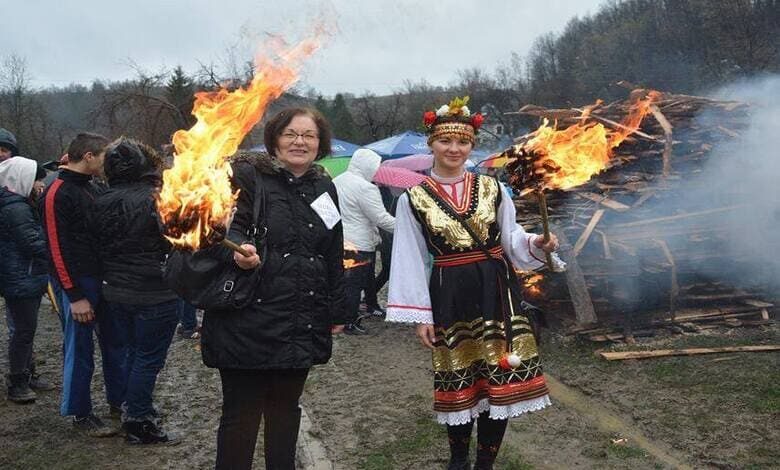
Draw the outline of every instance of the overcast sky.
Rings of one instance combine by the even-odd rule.
[[[0,55],[15,53],[25,58],[34,86],[89,84],[95,79],[114,80],[134,77],[131,62],[151,72],[168,69],[180,64],[190,74],[202,63],[224,64],[228,47],[235,44],[249,55],[267,32],[279,34],[291,41],[302,38],[314,19],[325,18],[332,33],[323,46],[307,63],[302,74],[302,83],[329,95],[339,91],[387,93],[399,88],[405,79],[416,81],[423,79],[434,85],[445,85],[456,79],[456,70],[480,66],[491,73],[499,62],[508,62],[513,51],[525,55],[536,37],[547,32],[560,32],[572,17],[594,13],[604,0],[334,0],[327,1],[285,0],[121,0],[1,0],[4,24],[0,30]]]

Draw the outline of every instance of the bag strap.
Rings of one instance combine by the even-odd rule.
[[[254,241],[258,233],[258,228],[262,227],[263,232],[260,238],[264,238],[267,232],[267,227],[265,222],[266,218],[266,197],[262,172],[256,169],[255,188],[255,193],[254,197],[252,225],[247,230],[246,235],[249,239]]]

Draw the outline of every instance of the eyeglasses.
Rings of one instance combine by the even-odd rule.
[[[299,134],[293,131],[286,131],[279,136],[279,140],[287,144],[291,144],[296,141],[296,139],[300,136],[305,144],[312,144],[318,141],[319,137],[317,134],[308,132],[307,133]]]

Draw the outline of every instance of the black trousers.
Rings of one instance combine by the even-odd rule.
[[[369,280],[369,276],[373,276],[374,265],[372,259],[375,259],[375,252],[351,251],[348,258],[354,261],[358,265],[344,270],[345,301],[347,312],[346,323],[354,323],[358,318],[361,295],[361,291],[366,290]]]
[[[251,470],[260,422],[264,420],[264,451],[267,470],[295,470],[295,453],[301,413],[298,403],[308,374],[308,369],[258,370],[220,369],[223,393],[222,414],[218,431],[216,465],[216,470]]]
[[[39,307],[41,303],[41,296],[35,298],[15,299],[6,299],[6,307],[9,317],[13,324],[13,332],[10,336],[8,344],[9,370],[10,375],[20,374],[30,370],[33,347],[33,342],[37,326]]]

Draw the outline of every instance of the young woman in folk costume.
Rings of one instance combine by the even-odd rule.
[[[471,115],[464,98],[455,100],[435,111],[425,112],[424,119],[434,160],[431,177],[409,190],[398,200],[387,313],[387,321],[417,323],[416,333],[422,344],[432,350],[434,375],[434,407],[439,422],[447,425],[451,455],[448,469],[469,469],[468,451],[473,424],[477,420],[478,443],[475,469],[491,469],[504,435],[508,418],[544,408],[550,404],[535,339],[528,320],[522,311],[517,279],[512,268],[530,269],[542,266],[545,252],[553,252],[559,246],[555,236],[545,244],[542,236],[527,233],[515,221],[515,208],[508,191],[494,178],[464,171],[464,163],[474,146],[476,133],[483,119],[480,114]]]

